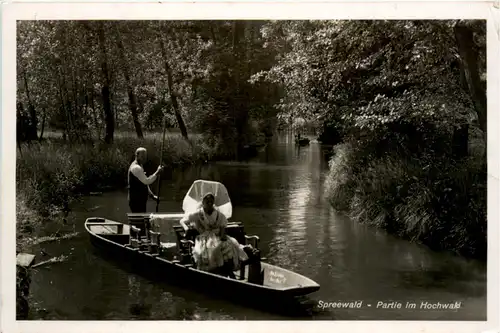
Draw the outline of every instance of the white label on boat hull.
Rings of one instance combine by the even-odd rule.
[[[278,284],[282,284],[286,282],[286,278],[282,273],[271,270],[270,273],[270,279],[269,277],[270,282]]]

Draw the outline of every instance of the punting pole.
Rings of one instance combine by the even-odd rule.
[[[160,156],[160,165],[162,165],[163,159],[164,144],[165,140],[166,128],[166,116],[164,117],[163,126],[163,133],[161,149]],[[161,178],[161,172],[158,176],[157,198],[156,208],[156,212],[158,213],[160,198]]]

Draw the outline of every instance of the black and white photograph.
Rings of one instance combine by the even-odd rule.
[[[1,110],[12,115],[16,142],[8,142],[14,155],[1,158],[15,160],[15,235],[15,257],[9,258],[10,268],[16,263],[15,321],[438,321],[489,322],[489,259],[488,246],[488,138],[489,111],[488,19],[263,19],[189,19],[188,12],[185,19],[44,19],[17,19],[15,23],[15,83],[15,110]]]

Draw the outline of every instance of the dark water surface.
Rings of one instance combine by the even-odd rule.
[[[163,212],[180,212],[183,198],[193,181],[197,179],[218,180],[227,186],[233,205],[233,221],[243,221],[248,234],[260,235],[262,252],[269,262],[297,272],[314,280],[321,285],[321,289],[304,300],[305,315],[297,319],[344,320],[368,319],[398,320],[486,320],[486,265],[447,254],[433,252],[425,247],[395,238],[381,231],[355,223],[335,212],[323,198],[324,184],[328,166],[320,145],[313,143],[308,147],[296,148],[291,137],[282,137],[249,162],[226,162],[178,171],[162,183],[162,201],[159,209]],[[68,261],[39,267],[32,276],[31,292],[35,305],[32,312],[32,319],[88,320],[135,319],[181,320],[186,319],[276,319],[285,320],[294,318],[243,306],[178,287],[152,281],[140,274],[129,272],[113,262],[102,258],[92,247],[83,228],[84,219],[91,216],[98,216],[124,221],[128,211],[126,191],[118,191],[85,198],[75,207],[70,220],[80,233],[76,238],[39,245],[49,256],[68,255]],[[359,309],[319,309],[320,302],[340,302],[363,301]],[[420,309],[421,302],[437,303],[462,302],[459,310],[430,310]],[[390,309],[376,308],[378,302],[401,302],[403,309]],[[417,309],[405,309],[406,302],[416,303]],[[149,201],[149,210],[154,211],[156,203]]]

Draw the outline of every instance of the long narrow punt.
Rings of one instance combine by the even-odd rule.
[[[199,270],[189,263],[184,263],[179,258],[181,243],[171,244],[167,247],[154,252],[147,247],[139,246],[133,247],[131,234],[137,228],[118,222],[98,217],[86,219],[85,228],[93,245],[110,255],[117,260],[127,261],[141,270],[146,270],[165,280],[173,278],[194,287],[200,287],[208,291],[218,289],[229,295],[235,293],[243,297],[248,295],[262,299],[271,298],[303,296],[319,290],[320,286],[312,280],[299,274],[283,268],[262,262],[260,263],[263,273],[263,278],[258,282],[249,282],[250,269],[243,269],[243,274],[239,271],[234,272],[235,277],[229,277]]]

